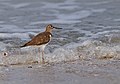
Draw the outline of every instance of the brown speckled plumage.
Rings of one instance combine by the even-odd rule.
[[[38,45],[42,45],[48,43],[50,41],[52,34],[49,32],[43,32],[41,33],[36,36],[30,41],[26,43],[22,46],[20,47],[33,46]]]

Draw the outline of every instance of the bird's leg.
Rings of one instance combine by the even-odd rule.
[[[44,50],[42,50],[42,63],[45,64],[44,55]]]
[[[35,64],[36,63],[38,63],[38,58],[39,60],[38,53],[38,49],[36,49],[38,48],[34,49],[34,53],[36,56]]]
[[[40,57],[40,46],[38,49],[38,63],[40,63],[41,62]]]

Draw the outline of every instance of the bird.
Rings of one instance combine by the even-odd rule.
[[[52,34],[52,30],[55,29],[63,29],[61,28],[56,27],[51,24],[48,24],[46,27],[45,31],[40,33],[37,35],[32,38],[34,39],[32,39],[24,44],[25,45],[19,46],[22,47],[33,46],[38,47],[39,51],[38,49],[39,53],[40,53],[40,49],[39,48],[41,48],[42,52],[42,63],[44,64],[45,63],[44,54],[44,50],[46,46],[51,40]],[[39,61],[40,63],[40,60]]]

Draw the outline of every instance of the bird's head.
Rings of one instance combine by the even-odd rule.
[[[46,28],[46,32],[50,32],[51,33],[53,29],[63,29],[61,28],[56,27],[51,24],[48,24]]]

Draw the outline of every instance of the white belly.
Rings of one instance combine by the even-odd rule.
[[[39,45],[31,46],[33,47],[37,48],[36,47],[41,49],[43,52],[45,48],[48,43],[47,44]]]

